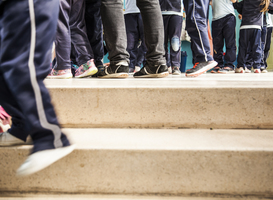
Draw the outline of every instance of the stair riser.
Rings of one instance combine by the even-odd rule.
[[[51,88],[50,91],[60,122],[63,127],[83,128],[126,128],[130,127],[135,128],[229,128],[248,128],[255,129],[260,128],[269,129],[273,129],[273,88],[211,88],[207,89],[189,88],[122,88],[98,88],[94,89],[88,88],[72,88],[68,89],[64,88]]]
[[[192,151],[184,151],[128,150],[96,150],[78,149],[68,156],[44,170],[27,178],[15,178],[15,171],[25,159],[28,152],[28,148],[12,149],[1,148],[0,151],[1,158],[0,167],[0,191],[35,192],[88,193],[139,194],[167,194],[171,195],[208,193],[209,194],[248,195],[273,196],[273,177],[272,173],[273,159],[273,152],[259,151]]]

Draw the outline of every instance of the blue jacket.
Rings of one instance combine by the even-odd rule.
[[[234,3],[233,5],[234,7],[238,12],[238,13],[242,14],[242,20],[241,27],[244,26],[252,26],[254,25],[262,27],[263,25],[263,14],[261,11],[263,7],[259,4],[261,4],[261,1],[259,0],[242,0],[244,1]],[[269,7],[270,13],[273,11],[273,5],[272,0]]]

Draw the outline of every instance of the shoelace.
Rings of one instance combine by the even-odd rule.
[[[194,68],[200,63],[198,62],[196,63],[195,64],[193,67]]]

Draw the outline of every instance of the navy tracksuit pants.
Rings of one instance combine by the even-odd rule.
[[[267,60],[269,56],[269,52],[271,44],[271,39],[272,31],[273,27],[267,27],[267,30],[265,40],[264,51],[264,55],[263,59],[264,67],[267,68]]]
[[[247,60],[247,53],[251,51],[251,53],[250,55],[252,59],[254,69],[260,69],[261,67],[262,58],[263,52],[262,54],[261,39],[261,30],[259,29],[241,29],[240,31],[239,46],[239,50],[238,57],[237,61],[238,61],[237,67],[241,67],[245,68],[247,65],[246,66]]]
[[[103,65],[102,60],[104,56],[103,34],[103,30],[101,16],[100,11],[101,1],[99,0],[85,0],[86,2],[85,17],[85,21],[88,39],[90,43],[93,53],[96,66]]]
[[[33,152],[49,149],[57,148],[69,145],[69,141],[61,131],[48,91],[43,82],[44,78],[48,75],[50,69],[51,53],[51,49],[55,35],[57,23],[59,4],[58,0],[8,0],[1,4],[0,9],[1,30],[0,77],[0,103],[3,107],[12,117],[12,126],[9,133],[25,141],[28,135],[30,135],[34,144]]]
[[[235,16],[232,14],[230,14],[220,19],[216,20],[212,22],[212,30],[213,44],[214,52],[213,56],[215,61],[218,62],[218,66],[221,67],[230,67],[234,69],[234,65],[233,64],[236,60],[236,38],[235,34],[236,20]],[[224,42],[226,46],[226,52],[224,57],[223,52]],[[225,59],[225,64],[224,62]]]
[[[164,41],[165,55],[168,67],[175,67],[175,66],[180,68],[181,56],[181,41],[180,39],[181,35],[183,18],[182,16],[174,15],[163,15],[164,31]],[[168,43],[170,40],[170,51],[169,53],[168,47]]]
[[[126,30],[127,40],[127,51],[130,55],[130,62],[129,67],[135,70],[135,66],[139,66],[143,63],[146,52],[146,48],[144,36],[144,31],[142,18],[140,13],[134,13],[130,14],[125,14],[124,17]],[[141,40],[141,46],[138,45]]]
[[[191,38],[191,47],[193,55],[193,61],[194,63],[199,62],[211,61],[214,59],[213,58],[210,54],[210,45],[208,33],[208,18],[209,4],[210,0],[185,0],[183,1],[186,13],[186,29],[188,33]]]
[[[86,29],[84,17],[85,15],[85,0],[60,0],[60,9],[57,30],[55,43],[56,45],[56,54],[57,66],[56,70],[62,70],[71,68],[71,64],[70,59],[71,51],[73,54],[73,63],[79,66],[85,63],[92,58],[94,58],[93,53],[88,40],[86,33]]]

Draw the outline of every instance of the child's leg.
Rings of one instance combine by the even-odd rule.
[[[192,50],[195,57],[195,62],[200,62],[211,61],[214,59],[213,58],[210,54],[210,45],[207,26],[208,12],[209,4],[209,0],[184,0],[184,4],[187,17],[186,18],[186,28],[190,36],[192,41],[191,44]]]
[[[54,69],[57,70],[61,70],[70,69],[71,67],[70,61],[71,43],[70,31],[69,22],[69,18],[71,6],[71,1],[73,0],[60,0],[59,6],[60,5],[58,22],[55,43],[56,56],[57,64],[57,68]]]
[[[250,71],[252,69],[253,65],[252,51],[252,47],[249,41],[248,45],[247,50],[246,60],[245,67],[249,69]]]
[[[264,69],[266,68],[264,61],[264,51],[266,42],[267,34],[267,27],[265,26],[263,26],[261,32],[261,43],[262,55],[261,64],[261,68]]]
[[[170,59],[170,55],[168,45],[169,45],[169,41],[170,37],[169,33],[168,29],[169,31],[169,27],[170,17],[172,16],[168,15],[163,15],[164,32],[164,41],[165,57],[168,68],[169,67],[171,66]]]
[[[218,63],[218,66],[222,68],[224,64],[223,57],[224,38],[223,31],[224,26],[223,21],[223,19],[218,19],[220,20],[212,21],[212,32],[213,44],[214,52],[213,56],[214,60]]]
[[[239,45],[239,51],[237,60],[238,64],[237,63],[237,68],[243,67],[245,70],[245,67],[247,51],[249,40],[250,36],[249,38],[250,33],[248,32],[252,30],[250,29],[242,29],[240,30]]]
[[[261,67],[261,63],[263,52],[262,53],[261,42],[261,30],[259,29],[251,29],[252,35],[253,36],[249,38],[252,48],[253,67],[255,69],[260,69]]]
[[[141,44],[138,49],[138,53],[136,66],[142,67],[141,66],[141,64],[145,65],[145,58],[147,50],[145,43],[144,29],[143,24],[142,18],[141,15],[139,15],[138,20],[138,31],[140,35],[141,43]]]
[[[171,66],[180,68],[181,56],[181,43],[180,39],[181,35],[183,18],[182,16],[175,15],[171,15],[169,23],[169,28],[170,44],[170,56]]]
[[[95,0],[86,0],[85,21],[87,31],[87,35],[91,46],[91,48],[93,51],[96,66],[103,65],[102,61],[104,54],[103,37],[103,33],[102,22],[100,12],[101,1]]]
[[[273,29],[272,27],[268,27],[267,30],[267,34],[265,46],[264,51],[264,60],[265,68],[267,68],[267,61],[269,54],[269,53],[271,42],[272,29]]]
[[[76,59],[78,66],[84,64],[89,60],[94,57],[89,41],[87,37],[85,23],[84,17],[85,15],[85,0],[76,0],[71,6],[70,19],[69,19],[71,34],[71,43],[72,43],[77,56]]]
[[[225,25],[223,31],[224,36],[225,40],[226,48],[226,53],[224,57],[225,59],[225,66],[229,67],[233,69],[234,69],[234,64],[233,64],[236,60],[236,37],[235,33],[236,23],[236,19],[234,15],[231,14],[226,17],[225,18]]]
[[[138,14],[125,14],[124,16],[126,29],[127,39],[127,50],[130,55],[129,71],[130,69],[131,71],[135,69],[136,61],[137,63],[138,47],[139,38],[138,25],[137,20],[140,13]]]

